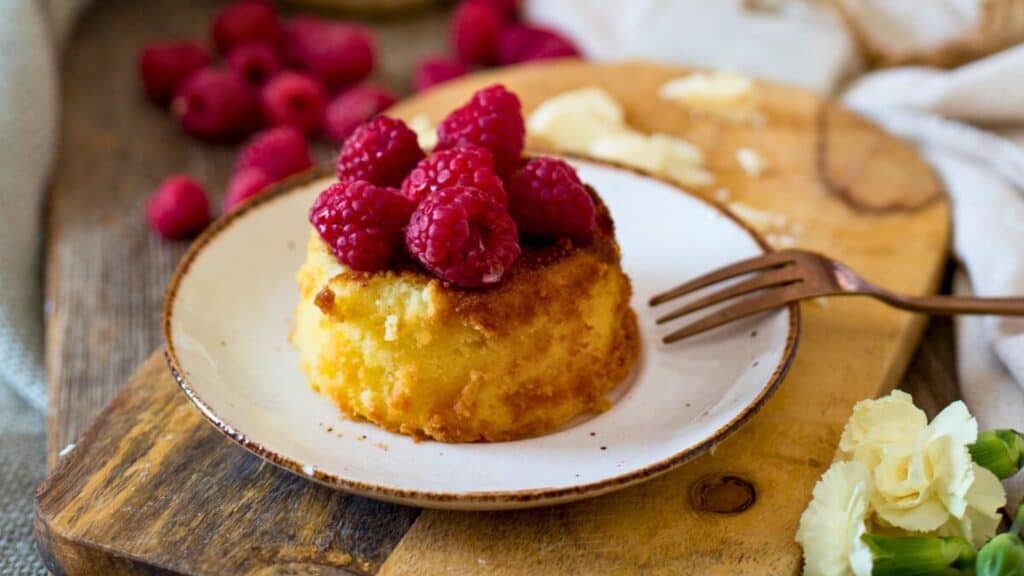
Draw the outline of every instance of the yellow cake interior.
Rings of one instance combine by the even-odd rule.
[[[503,441],[549,432],[580,413],[606,408],[605,394],[627,377],[639,351],[635,314],[629,306],[631,287],[619,264],[620,255],[608,211],[599,203],[597,233],[592,241],[578,246],[567,239],[545,247],[527,247],[501,286],[481,291],[460,290],[407,264],[386,272],[360,273],[341,266],[316,233],[311,233],[306,259],[297,276],[301,296],[292,337],[311,387],[330,398],[346,414],[401,433],[448,442]]]

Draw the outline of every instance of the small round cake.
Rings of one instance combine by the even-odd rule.
[[[343,268],[316,233],[311,234],[305,262],[298,274],[301,301],[297,309],[294,342],[301,354],[301,365],[314,389],[330,397],[344,413],[401,433],[448,442],[497,441],[510,440],[550,432],[578,414],[606,408],[605,394],[627,377],[639,351],[636,317],[630,306],[631,285],[622,270],[612,220],[598,200],[597,225],[592,240],[582,246],[565,239],[544,247],[526,246],[502,285],[481,292],[456,288],[409,265],[381,272],[359,272]]]
[[[523,158],[524,125],[519,98],[500,84],[481,89],[439,124],[436,149],[425,155],[415,133],[400,120],[379,115],[357,128],[343,144],[337,159],[337,179],[319,194],[310,209],[311,238],[297,278],[301,297],[292,338],[311,387],[332,399],[342,412],[403,434],[449,442],[504,441],[550,432],[581,413],[606,408],[605,394],[627,376],[639,353],[637,320],[630,306],[631,284],[621,268],[613,222],[604,203],[565,160],[548,157]]]

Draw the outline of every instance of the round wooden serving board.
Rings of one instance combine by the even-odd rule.
[[[176,388],[157,356],[148,361],[41,487],[37,504],[37,532],[44,557],[53,571],[97,574],[137,572],[245,573],[542,574],[796,574],[801,557],[792,537],[814,482],[830,462],[842,427],[855,401],[882,393],[898,384],[924,327],[924,318],[894,311],[872,301],[850,298],[804,304],[802,340],[793,367],[773,397],[748,424],[704,456],[651,482],[581,503],[521,512],[467,513],[417,510],[363,500],[314,485],[261,462],[214,431]],[[638,63],[603,65],[564,61],[487,72],[444,85],[400,103],[391,113],[406,118],[423,113],[437,121],[480,86],[500,81],[519,93],[527,112],[547,97],[573,88],[597,84],[624,104],[629,124],[640,130],[681,135],[702,147],[717,183],[695,192],[712,198],[727,189],[730,200],[769,215],[766,232],[834,256],[883,286],[911,293],[934,292],[944,269],[949,231],[948,206],[939,181],[912,149],[835,103],[795,88],[758,84],[762,127],[733,123],[698,115],[656,97],[659,85],[687,71]],[[734,154],[741,147],[754,149],[768,159],[769,170],[757,179],[745,174]]]

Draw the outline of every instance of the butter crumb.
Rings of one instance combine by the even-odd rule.
[[[705,113],[732,120],[755,120],[759,115],[756,109],[756,97],[753,81],[748,77],[726,71],[716,71],[708,73],[693,73],[667,82],[659,88],[659,96],[663,99],[677,103],[692,110]]]
[[[431,150],[436,146],[438,138],[437,136],[436,127],[426,114],[418,114],[407,122],[408,127],[416,133],[420,147],[425,150]]]
[[[741,148],[736,151],[736,158],[741,167],[747,175],[755,178],[759,178],[767,168],[767,160],[755,150],[748,148]]]
[[[727,188],[723,187],[715,190],[712,195],[715,200],[720,203],[727,203],[731,198],[731,191]]]

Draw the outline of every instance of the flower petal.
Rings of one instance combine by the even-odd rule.
[[[869,513],[868,503],[871,491],[871,480],[868,470],[859,462],[834,462],[814,487],[812,499],[801,517],[796,540],[804,549],[804,574],[808,576],[846,576],[851,574],[852,554],[857,553],[858,567],[863,565],[862,553],[855,545],[865,530],[865,521]]]

